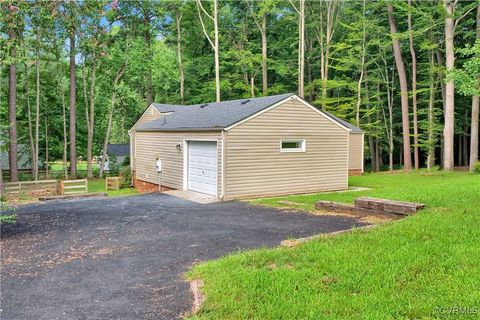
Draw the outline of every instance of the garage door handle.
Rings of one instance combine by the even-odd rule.
[[[203,169],[202,171],[202,175],[205,175],[205,171]]]

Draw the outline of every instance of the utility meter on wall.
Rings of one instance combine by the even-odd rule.
[[[157,172],[161,172],[162,170],[162,164],[160,159],[159,158],[158,156],[157,158],[156,163],[155,167],[156,165],[156,170]]]

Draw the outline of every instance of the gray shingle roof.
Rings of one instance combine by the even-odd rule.
[[[288,97],[294,95],[291,93],[286,94],[256,98],[232,100],[220,102],[214,102],[206,104],[199,104],[188,106],[160,104],[152,104],[161,113],[172,112],[168,114],[148,123],[140,125],[137,129],[139,131],[146,130],[171,130],[194,129],[219,129],[227,127],[244,119],[283,100]]]
[[[222,129],[238,122],[283,100],[293,95],[293,93],[289,93],[279,95],[246,99],[241,99],[192,105],[189,106],[181,105],[159,104],[155,103],[151,104],[160,112],[165,114],[162,117],[147,123],[139,125],[135,130],[142,131],[158,131],[191,130],[203,130]],[[361,132],[360,129],[330,114],[326,115],[330,117],[353,131]]]

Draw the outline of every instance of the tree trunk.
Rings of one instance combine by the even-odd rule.
[[[428,116],[428,141],[427,164],[427,169],[430,170],[435,166],[435,155],[434,132],[434,112],[435,94],[436,90],[435,86],[434,67],[434,54],[432,50],[429,54],[430,73],[429,86]]]
[[[306,40],[306,44],[307,50],[310,54],[307,54],[306,64],[307,74],[307,83],[308,85],[312,84],[313,79],[312,68],[312,64],[310,55],[312,53],[313,49],[312,41],[308,39],[308,35],[307,33]],[[308,93],[308,97],[309,101],[313,101],[313,96],[314,90],[310,89]]]
[[[380,151],[379,140],[377,137],[375,140],[375,172],[380,172],[380,162],[381,164]]]
[[[117,72],[115,78],[113,82],[112,89],[113,90],[111,100],[111,106],[109,114],[107,129],[103,145],[102,157],[100,166],[99,170],[99,174],[100,178],[102,178],[105,164],[105,161],[107,157],[108,149],[108,145],[112,124],[112,122],[115,104],[116,96],[116,89],[118,81],[119,81],[123,74],[125,70],[126,65],[123,65]]]
[[[463,157],[464,161],[463,162],[463,166],[468,167],[469,163],[468,152],[468,138],[467,134],[468,130],[468,113],[469,112],[465,111],[464,120],[464,125],[463,144]]]
[[[393,137],[393,96],[394,78],[394,74],[392,70],[392,83],[390,86],[389,74],[389,70],[386,59],[382,55],[382,60],[384,64],[384,74],[385,74],[384,78],[386,86],[387,98],[388,116],[388,122],[384,111],[384,119],[386,134],[388,141],[389,167],[389,171],[393,171],[393,154],[394,150]]]
[[[322,69],[323,69],[322,86],[322,107],[324,108],[326,105],[326,101],[328,93],[327,89],[327,85],[329,77],[329,51],[335,28],[335,24],[336,20],[335,16],[338,11],[340,1],[336,0],[327,1],[327,18],[326,25],[325,44],[320,47],[324,49],[323,56],[321,52],[321,60],[323,60],[323,64]],[[321,16],[320,21],[323,25],[322,13],[322,1],[320,1],[320,14]],[[323,31],[323,26],[322,27],[322,33]]]
[[[322,84],[321,91],[321,98],[322,96],[321,103],[321,109],[325,109],[326,106],[324,93],[325,94],[326,93],[325,64],[325,49],[323,25],[323,1],[319,1],[319,23],[320,25],[318,34],[317,38],[319,43],[320,51],[320,70],[321,86]]]
[[[255,92],[254,77],[252,76],[250,80],[251,80],[250,83],[251,97],[254,98],[255,96]]]
[[[470,158],[469,169],[473,172],[475,168],[475,164],[478,160],[478,156],[479,122],[479,96],[472,96],[472,105],[471,126],[471,130],[470,153]]]
[[[70,178],[75,179],[77,175],[76,147],[76,105],[75,107],[76,100],[75,65],[75,33],[73,29],[70,33],[70,53],[69,51],[70,59],[69,65],[70,71],[70,120]]]
[[[31,157],[32,172],[33,176],[36,176],[35,170],[38,170],[38,166],[36,163],[36,155],[34,138],[32,121],[30,103],[29,96],[29,92],[28,87],[29,89],[28,78],[28,63],[25,63],[25,71],[24,86],[25,102],[27,106],[28,129],[29,137],[29,141]]]
[[[389,165],[390,171],[393,171],[393,158],[394,148],[393,127],[393,114],[394,92],[395,85],[394,78],[395,80],[394,70],[392,70],[392,79],[390,95],[389,100],[389,125],[390,123],[389,130],[390,134],[389,143],[389,154],[390,156],[389,161]],[[387,74],[387,80],[388,78],[388,72]]]
[[[455,91],[453,78],[446,81],[445,92],[446,90],[445,99],[445,116],[444,139],[444,169],[448,171],[454,169],[454,89]],[[445,24],[445,47],[446,69],[447,73],[453,71],[455,55],[454,52],[454,34],[455,24],[454,20],[455,2],[448,0],[444,0],[444,7],[446,11]]]
[[[39,136],[40,114],[40,65],[39,50],[37,46],[36,51],[36,59],[35,63],[36,71],[36,111],[35,117],[36,115],[35,122],[35,167],[33,168],[34,172],[34,180],[38,180],[38,176],[39,154]],[[38,35],[38,30],[37,33]]]
[[[298,70],[298,93],[301,98],[304,98],[304,66],[305,44],[305,13],[304,15],[305,0],[299,0],[299,39]]]
[[[93,140],[95,124],[94,125],[95,117],[95,82],[96,76],[95,59],[95,55],[93,55],[91,68],[90,75],[90,83],[89,106],[90,108],[86,115],[88,119],[87,124],[87,178],[93,178],[92,162],[92,158]]]
[[[417,68],[416,53],[414,47],[412,19],[411,11],[412,7],[412,0],[408,0],[409,9],[408,12],[408,18],[409,44],[412,61],[412,96],[413,118],[413,125],[414,153],[414,166],[417,171],[419,168],[419,157],[418,134],[418,127],[417,104],[417,94],[416,90],[417,74]]]
[[[375,166],[376,172],[380,172],[380,167],[382,162],[381,155],[380,140],[378,136],[375,139]],[[379,123],[380,121],[380,102],[381,104],[380,95],[380,86],[381,85],[377,84],[377,96],[376,117],[376,122]]]
[[[395,61],[399,78],[401,91],[402,120],[403,134],[403,145],[404,153],[403,151],[404,161],[404,171],[410,171],[412,167],[411,165],[410,142],[409,119],[408,94],[407,78],[404,65],[399,41],[396,36],[397,36],[397,27],[393,15],[393,7],[389,2],[387,5],[387,9],[389,20],[390,29],[392,34],[392,41],[394,53]]]
[[[357,84],[357,90],[356,113],[356,126],[360,128],[360,117],[361,95],[361,87],[363,79],[364,71],[365,60],[366,50],[366,33],[365,18],[365,14],[366,0],[364,0],[363,3],[363,13],[362,18],[363,16],[362,27],[362,53],[360,61],[360,75]]]
[[[4,187],[3,176],[3,172],[1,164],[0,166],[0,201],[3,200],[3,193]],[[0,164],[2,160],[1,153],[0,151],[0,153]]]
[[[458,141],[457,145],[458,149],[458,163],[457,163],[459,167],[462,166],[463,160],[462,155],[463,157],[462,148],[462,137],[459,133],[458,137]]]
[[[219,56],[219,41],[218,36],[219,38],[218,21],[218,0],[214,0],[214,38],[215,36],[214,43],[215,43],[214,48],[215,70],[216,95],[216,101],[219,102],[221,101],[220,83]]]
[[[475,164],[478,159],[479,129],[479,100],[480,102],[479,96],[473,96],[472,99],[471,124],[471,131],[470,150],[470,154],[469,169],[473,172]],[[478,42],[480,39],[480,5],[477,9],[476,19],[477,21],[477,25],[476,36]]]
[[[148,108],[153,102],[153,84],[152,73],[151,68],[148,68],[147,72],[146,95],[146,102]],[[150,22],[149,18],[146,18],[146,26],[144,26],[148,29],[145,31],[144,38],[145,43],[147,47],[149,60],[150,59],[151,62],[153,59],[151,52],[151,37],[149,28]]]
[[[48,135],[48,121],[46,116],[45,119],[45,179],[48,179],[49,175],[49,170],[48,166],[49,160],[49,154]]]
[[[368,135],[368,139],[371,158],[371,170],[372,172],[376,172],[376,165],[375,165],[377,161],[376,158],[375,143],[375,139],[372,132],[371,131]],[[367,118],[368,124],[372,125],[371,124],[370,107],[369,92],[367,75],[367,71],[365,69],[365,99],[367,106]]]
[[[442,102],[442,108],[443,114],[445,114],[446,88],[444,80],[444,72],[443,72],[442,68],[437,68],[439,69],[438,74],[438,82],[439,80],[441,86]],[[440,164],[441,168],[444,168],[444,159],[443,155],[444,153],[444,138],[443,133],[440,137]],[[436,56],[437,62],[439,66],[444,67],[445,65],[445,60],[443,56],[441,51],[438,49],[436,51]]]
[[[262,17],[261,31],[262,47],[262,93],[265,97],[267,95],[268,87],[268,80],[267,59],[267,15],[265,12]]]
[[[184,75],[184,69],[182,57],[181,36],[181,22],[182,16],[181,14],[177,12],[176,15],[176,20],[177,42],[177,53],[179,68],[180,91],[180,100],[183,105],[185,100],[184,87],[185,78]]]
[[[62,74],[60,78],[61,84],[60,82],[61,100],[62,104],[63,130],[63,166],[65,179],[68,179],[67,158],[67,148],[68,144],[67,139],[67,133],[66,112],[66,108],[64,91],[63,80],[63,71]]]
[[[17,92],[16,83],[17,77],[16,54],[16,35],[14,31],[10,29],[9,33],[9,37],[13,44],[10,50],[11,65],[10,63],[9,68],[8,82],[9,86],[8,91],[8,108],[9,130],[9,167],[10,181],[14,182],[18,181],[18,174],[17,151],[17,138],[16,97]]]
[[[369,135],[368,138],[370,152],[371,158],[371,170],[372,172],[376,172],[376,165],[375,167],[376,160],[376,156],[374,139],[372,135]]]

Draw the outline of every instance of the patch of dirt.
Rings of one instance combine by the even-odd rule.
[[[333,232],[315,235],[309,237],[294,239],[290,239],[284,240],[281,242],[281,246],[288,247],[293,247],[297,246],[302,243],[321,238],[335,236],[340,234],[352,232],[354,230],[367,230],[375,227],[379,224],[370,224],[372,225],[368,225],[356,228],[342,230]]]
[[[323,215],[342,216],[350,218],[355,218],[360,222],[370,224],[375,224],[387,222],[394,220],[387,217],[376,216],[370,215],[372,216],[361,216],[348,213],[344,213],[332,212],[321,210],[316,210],[316,209],[311,211],[312,214],[320,216]]]
[[[202,291],[203,285],[204,285],[203,280],[199,279],[196,279],[190,282],[190,289],[193,295],[193,305],[192,309],[191,314],[193,314],[197,313],[200,309],[202,305],[205,300],[205,296]]]
[[[94,259],[104,256],[111,255],[113,254],[113,248],[109,247],[104,247],[96,249],[88,245],[84,245],[79,247],[70,247],[66,252],[62,253],[55,253],[49,256],[48,259],[42,262],[42,266],[49,268],[53,268],[62,265],[67,264],[75,260]]]

